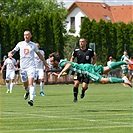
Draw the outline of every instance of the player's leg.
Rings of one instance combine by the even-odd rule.
[[[35,95],[36,97],[36,86],[37,80],[34,80],[33,84],[35,91],[34,97]]]
[[[85,94],[85,92],[88,88],[89,80],[88,78],[83,78],[82,81],[82,89],[80,97],[83,98],[84,98]]]
[[[35,73],[33,85],[35,90],[35,92],[34,96],[36,96],[36,87],[38,75],[38,70],[36,70]]]
[[[36,69],[35,71],[35,68],[29,68],[27,71],[28,78],[29,88],[30,96],[30,100],[28,102],[29,105],[32,106],[33,106],[34,97],[35,91],[35,87],[34,89],[33,83]]]
[[[130,81],[126,78],[125,77],[121,78],[111,77],[107,78],[103,78],[103,76],[100,81],[100,83],[104,84],[111,83],[123,83],[129,85],[131,88],[132,86],[132,85]]]
[[[105,66],[103,72],[105,74],[109,72],[110,70],[120,67],[122,65],[126,64],[128,63],[124,61],[120,61],[118,62],[114,62],[109,65],[110,66]]]
[[[42,96],[46,95],[44,93],[44,79],[42,79],[44,78],[40,79],[40,95]]]
[[[20,74],[21,80],[23,84],[24,90],[26,91],[24,95],[24,99],[26,100],[28,98],[29,94],[29,90],[28,79],[27,72],[25,70],[21,70],[20,68]]]
[[[43,69],[39,69],[39,72],[38,76],[39,74],[40,87],[40,95],[42,96],[46,95],[44,93],[44,70]]]
[[[11,94],[14,86],[14,79],[11,79],[10,82],[10,92]]]
[[[7,89],[6,93],[9,93],[10,91],[10,72],[7,71],[6,74],[6,85]]]
[[[111,83],[124,83],[124,80],[122,78],[118,78],[114,77],[104,78],[102,77],[100,81],[100,83],[104,84]]]
[[[6,80],[6,85],[7,89],[6,93],[9,93],[10,91],[10,85],[9,80]]]
[[[3,70],[2,73],[2,79],[4,86],[6,83],[6,70]]]
[[[11,77],[10,84],[10,92],[11,94],[14,86],[15,73],[15,71],[12,71],[10,74],[10,79]]]
[[[28,77],[29,89],[30,96],[30,100],[28,102],[29,105],[33,106],[33,104],[35,93],[35,89],[33,85],[33,81],[34,81],[33,77]]]
[[[131,78],[130,76],[130,82],[132,82],[133,76],[133,70],[131,70],[130,74]]]
[[[80,78],[76,76],[74,78],[74,83],[73,92],[74,98],[73,102],[77,102],[78,98],[77,99],[78,93],[78,89],[80,82]]]
[[[15,84],[18,84],[19,80],[19,71],[15,71]]]

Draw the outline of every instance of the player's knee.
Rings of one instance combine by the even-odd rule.
[[[74,87],[78,87],[79,86],[79,82],[74,82]]]
[[[6,83],[9,83],[9,80],[6,80]]]
[[[23,84],[25,89],[26,88],[28,87],[28,82],[24,82]]]

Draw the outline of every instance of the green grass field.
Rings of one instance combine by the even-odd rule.
[[[120,84],[101,85],[99,84],[90,84],[89,88],[86,93],[85,99],[80,99],[80,95],[78,97],[78,102],[76,103],[73,102],[73,96],[72,91],[73,85],[66,85],[45,85],[45,97],[40,96],[39,91],[39,86],[37,86],[37,96],[35,97],[34,106],[32,107],[27,104],[27,100],[23,100],[24,91],[21,86],[15,86],[12,94],[6,94],[6,87],[1,85],[0,90],[0,133],[42,133],[46,132],[51,133],[133,133],[133,99],[133,93],[132,89],[128,87],[124,87]],[[80,94],[80,89],[78,93]]]

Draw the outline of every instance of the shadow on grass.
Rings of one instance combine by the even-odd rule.
[[[62,107],[63,108],[67,106],[59,106],[61,105],[57,106],[53,106],[49,105],[50,106],[46,105],[48,106],[43,105],[41,106],[42,105],[37,106],[39,105],[35,106],[35,107],[40,108],[58,108]]]
[[[132,113],[132,110],[116,110],[118,109],[114,110],[115,109],[111,110],[110,109],[108,110],[85,110],[81,112],[123,112]]]

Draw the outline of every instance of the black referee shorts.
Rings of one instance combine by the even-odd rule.
[[[77,80],[82,83],[85,82],[87,84],[89,84],[89,79],[85,77],[74,76],[74,80]]]

